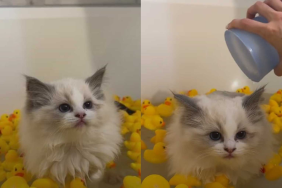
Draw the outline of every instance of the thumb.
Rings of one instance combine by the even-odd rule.
[[[280,61],[280,63],[275,67],[274,72],[277,76],[282,76],[282,61]]]

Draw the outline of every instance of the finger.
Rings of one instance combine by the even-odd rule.
[[[282,62],[281,62],[275,67],[274,72],[277,76],[282,76]]]
[[[231,29],[234,28],[240,29],[251,32],[252,33],[258,34],[258,35],[262,36],[265,32],[267,28],[267,24],[259,22],[254,20],[248,19],[234,19],[232,22],[227,25],[227,29]]]
[[[273,9],[277,11],[282,11],[282,4],[281,0],[267,0],[265,1],[264,2],[264,3],[271,7]]]
[[[262,2],[259,1],[257,2],[248,9],[247,14],[247,18],[253,19],[257,13],[261,15],[266,18],[268,19],[266,20],[272,20],[272,19],[274,16],[276,12],[276,11],[271,8],[271,7],[266,4]]]

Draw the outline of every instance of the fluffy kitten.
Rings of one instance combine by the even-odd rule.
[[[105,71],[105,67],[96,72],[94,75],[85,80],[66,79],[48,84],[31,77],[26,76],[27,84],[27,99],[19,132],[21,148],[25,156],[24,160],[27,170],[39,177],[50,176],[55,180],[63,184],[67,175],[74,177],[89,178],[92,180],[99,180],[103,175],[106,163],[114,159],[119,152],[122,139],[120,132],[121,117],[113,101],[111,96],[106,96],[102,88],[102,83]]]
[[[261,97],[264,91],[264,86],[248,97],[242,94],[226,92],[215,92],[209,95],[205,95],[192,98],[182,95],[174,94],[180,106],[175,113],[173,121],[168,130],[166,141],[168,145],[167,150],[171,169],[171,173],[191,174],[196,176],[205,182],[211,181],[216,174],[226,174],[233,184],[246,181],[259,174],[261,168],[273,154],[271,127],[265,118],[263,113],[259,105]]]

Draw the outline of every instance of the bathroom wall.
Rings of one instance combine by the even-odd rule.
[[[282,79],[275,76],[273,72],[268,75],[259,83],[254,83],[247,78],[241,71],[231,56],[227,48],[224,38],[225,27],[232,19],[245,17],[247,8],[257,1],[255,0],[186,0],[142,0],[142,29],[141,35],[142,37],[142,69],[141,73],[142,85],[142,98],[148,98],[154,100],[163,100],[163,98],[170,94],[170,90],[179,91],[184,90],[197,89],[200,93],[204,93],[213,88],[224,90],[234,91],[238,88],[247,85],[254,89],[268,82],[267,92],[275,92],[278,88],[282,87],[279,83]]]
[[[23,8],[6,8],[0,9],[0,98],[0,114],[5,113],[10,113],[13,109],[22,107],[24,102],[25,92],[23,74],[34,76],[44,81],[52,81],[66,77],[85,78],[93,74],[96,69],[108,64],[107,80],[105,84],[111,87],[114,93],[121,96],[130,95],[135,99],[140,98],[140,78],[140,32],[141,28],[140,19],[140,8],[131,7],[133,8]]]

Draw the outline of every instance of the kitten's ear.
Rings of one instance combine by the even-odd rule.
[[[266,86],[264,86],[258,89],[250,95],[245,97],[244,96],[243,103],[244,104],[242,104],[245,109],[248,110],[252,109],[256,107],[259,107],[259,105],[262,99],[262,94],[264,93],[265,89]]]
[[[94,95],[95,96],[99,99],[103,99],[104,98],[104,94],[102,93],[101,88],[103,81],[104,75],[106,70],[106,66],[104,66],[104,67],[95,72],[92,76],[86,79],[86,83],[88,83]]]
[[[46,105],[49,104],[50,101],[52,97],[52,93],[53,93],[55,89],[52,85],[46,84],[42,82],[35,78],[28,76],[25,75],[26,79],[26,83],[27,101],[27,107],[29,110],[38,108]]]
[[[185,95],[177,94],[173,93],[175,99],[188,110],[196,113],[197,112],[201,111],[201,110],[198,106],[194,100],[189,97]]]
[[[262,98],[262,94],[263,94],[265,90],[265,86],[262,87],[254,92],[253,94],[244,97],[242,105],[243,107],[246,111],[247,116],[252,123],[254,124],[264,119],[264,114],[261,109],[260,107],[260,103]]]

